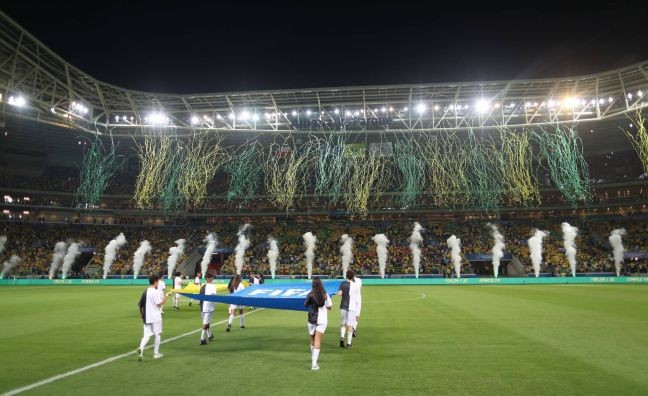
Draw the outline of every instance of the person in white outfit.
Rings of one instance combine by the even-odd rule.
[[[163,274],[159,276],[158,287],[157,287],[163,294],[165,293],[166,285],[163,278]],[[164,314],[163,308],[162,306],[161,313]]]
[[[226,330],[228,333],[231,329],[231,326],[237,310],[239,314],[240,329],[244,329],[245,328],[243,311],[244,313],[244,306],[238,306],[230,303],[229,308],[229,315],[228,324]],[[240,275],[236,275],[235,277],[230,280],[228,287],[230,294],[245,289],[245,287],[241,279]]]
[[[174,289],[178,290],[182,288],[182,279],[180,271],[175,273],[174,284]],[[173,308],[175,309],[179,309],[180,294],[175,292],[173,300]]]
[[[310,336],[311,358],[311,370],[316,371],[320,369],[318,365],[318,359],[321,347],[321,343],[328,323],[328,311],[333,306],[330,297],[326,292],[320,279],[316,276],[312,282],[312,288],[308,295],[304,305],[309,309],[308,314],[308,331]]]
[[[162,320],[161,309],[171,292],[165,295],[158,289],[159,276],[152,274],[149,278],[149,286],[140,298],[139,305],[140,314],[143,321],[143,335],[139,347],[136,352],[139,361],[143,361],[143,351],[151,336],[155,336],[154,343],[154,351],[153,358],[156,359],[164,357],[159,351],[161,341],[162,325]]]
[[[200,301],[201,307],[202,327],[200,343],[202,345],[207,345],[207,338],[211,342],[214,338],[210,328],[211,321],[215,306],[215,303],[210,301]],[[212,284],[213,276],[211,273],[206,273],[206,283],[202,285],[199,294],[206,295],[216,295],[217,293],[216,285]]]

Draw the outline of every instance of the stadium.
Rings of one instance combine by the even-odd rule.
[[[543,78],[183,94],[147,92],[124,88],[96,79],[63,58],[0,10],[0,191],[3,195],[0,236],[2,337],[0,393],[7,394],[131,394],[239,389],[254,394],[337,393],[424,394],[645,394],[648,390],[645,336],[648,316],[648,61],[586,75]],[[138,312],[137,301],[155,277],[176,293],[164,301],[163,360],[151,359],[151,349],[136,352],[144,311]],[[319,360],[308,353],[304,299],[319,278],[333,301]],[[356,329],[343,330],[338,347],[339,288],[359,282],[364,304]],[[215,302],[213,319],[199,328],[204,307]],[[238,274],[247,288],[226,290]],[[213,279],[215,298],[204,291]]]

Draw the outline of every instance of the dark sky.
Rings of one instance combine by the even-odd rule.
[[[598,72],[648,59],[648,1],[591,1],[578,5],[561,2],[520,0],[510,5],[491,0],[476,8],[471,0],[447,1],[450,5],[423,6],[424,0],[410,4],[393,0],[381,5],[354,6],[348,3],[312,2],[291,3],[267,2],[257,5],[248,1],[106,2],[87,0],[83,3],[62,1],[0,0],[0,8],[62,57],[97,78],[123,87],[150,91],[184,93],[359,85],[461,81],[564,76]]]

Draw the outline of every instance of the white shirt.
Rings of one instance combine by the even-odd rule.
[[[181,289],[182,285],[182,278],[178,276],[174,278],[174,288],[177,289]]]
[[[243,283],[242,281],[238,286],[236,290],[234,291],[237,292],[241,290],[244,290],[245,288],[244,284]]]
[[[163,300],[163,292],[158,289],[148,287],[146,296],[145,321],[148,324],[162,321],[161,308],[158,304],[161,304]]]
[[[355,284],[356,282],[358,286],[358,296],[357,310],[356,312],[358,317],[360,315],[362,303],[362,296],[361,292],[362,286],[362,282],[361,278],[357,277],[354,277]]]
[[[354,281],[355,282],[349,282],[349,306],[348,310],[350,311],[359,312],[360,306],[360,287],[358,283]]]
[[[254,277],[253,280],[253,284],[255,285],[259,284],[259,279],[258,277]]]
[[[212,283],[206,283],[205,286],[205,295],[216,295],[217,293],[216,285]],[[207,301],[203,301],[202,306],[202,312],[214,312],[215,302]]]
[[[163,279],[161,278],[160,277],[158,284],[158,290],[162,291],[165,290],[166,286],[166,285]]]
[[[199,277],[195,277],[194,282],[194,284],[199,285],[201,284],[201,279]]]
[[[332,302],[327,292],[326,297],[326,299],[325,304],[321,307],[318,308],[318,319],[317,324],[320,325],[327,325],[328,319],[328,309],[332,306]]]

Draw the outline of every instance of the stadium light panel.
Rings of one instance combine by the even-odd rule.
[[[235,115],[233,112],[229,114],[229,118],[232,120],[235,120]]]
[[[632,93],[628,93],[627,96],[627,98],[631,100],[633,96]]]
[[[394,108],[393,110],[393,107],[389,107],[389,111],[392,112],[393,112]]]
[[[253,121],[257,121],[259,119],[259,115],[256,113],[255,112],[252,116]]]
[[[246,120],[248,119],[250,115],[248,111],[245,110],[241,113],[240,118],[242,120]]]
[[[381,110],[382,113],[385,113],[386,112],[386,108],[384,107],[382,107]]]
[[[334,112],[336,115],[339,114],[339,109],[335,108],[334,111]]]
[[[640,89],[637,93],[638,98],[639,97],[643,97],[643,93]]]
[[[563,101],[563,105],[566,107],[572,108],[576,106],[578,103],[578,99],[572,97],[568,97]]]
[[[615,100],[614,99],[613,97],[609,97],[608,100],[609,103],[611,103]]]
[[[200,122],[200,118],[194,115],[194,116],[191,117],[191,124],[193,124],[194,125],[199,123]]]
[[[306,115],[309,116],[311,115],[311,110],[306,110]]]
[[[434,108],[435,111],[438,111],[440,109],[439,105],[435,105]]]
[[[293,117],[297,116],[297,111],[293,110],[291,113]]]
[[[345,114],[346,116],[350,117],[351,116],[351,112],[350,111],[346,111]]]
[[[26,104],[26,100],[22,96],[18,96],[14,97],[15,96],[9,96],[8,101],[9,104],[18,107],[22,107]]]
[[[149,122],[154,125],[162,125],[167,124],[169,119],[168,118],[164,113],[160,112],[154,112],[150,114],[149,113],[148,120]]]
[[[481,99],[477,101],[476,105],[476,109],[477,113],[482,114],[487,112],[490,106],[487,100],[483,99]]]
[[[423,114],[425,112],[426,108],[425,104],[421,103],[420,103],[416,106],[416,110],[419,114]]]

